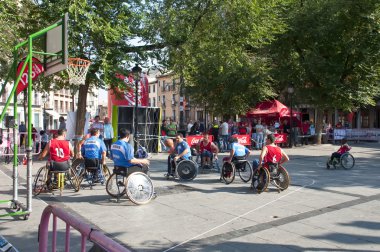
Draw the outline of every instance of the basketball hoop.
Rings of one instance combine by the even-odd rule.
[[[88,60],[77,58],[69,58],[68,61],[68,65],[67,69],[69,77],[69,83],[75,85],[84,85],[85,83],[86,75],[90,66],[91,62]]]

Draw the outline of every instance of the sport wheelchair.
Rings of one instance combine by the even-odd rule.
[[[224,184],[229,184],[233,182],[235,178],[235,173],[238,172],[239,176],[243,182],[247,183],[251,180],[253,172],[252,167],[248,160],[244,159],[239,159],[233,158],[232,162],[230,163],[225,161],[229,158],[227,157],[226,156],[223,160],[223,164],[221,174],[221,179],[226,183]]]
[[[355,164],[355,159],[352,154],[348,153],[350,152],[346,152],[342,154],[339,159],[337,158],[335,158],[331,161],[330,157],[326,164],[326,168],[328,169],[332,166],[333,166],[335,170],[338,166],[340,166],[347,170],[348,170],[353,168]]]
[[[169,174],[165,174],[165,176],[168,180],[171,176],[175,176],[182,180],[186,181],[190,181],[194,179],[197,175],[198,172],[197,165],[193,160],[189,159],[179,159],[178,161],[174,161],[173,157],[170,157],[171,173]]]
[[[100,161],[96,159],[96,161],[92,162],[94,160],[88,159],[75,159],[72,165],[73,170],[75,171],[78,178],[78,191],[80,188],[80,186],[83,180],[87,181],[90,187],[90,189],[100,180],[101,183],[104,184],[110,176],[110,172],[107,166],[108,165],[103,165],[98,162]],[[98,173],[100,170],[100,175]]]
[[[108,179],[106,183],[106,190],[108,194],[112,197],[117,198],[117,202],[119,202],[121,197],[126,194],[129,200],[138,205],[145,204],[149,202],[154,196],[154,189],[153,184],[151,180],[148,175],[143,172],[141,167],[135,166],[128,168],[121,167],[115,166],[112,175]]]
[[[269,182],[277,188],[279,193],[282,191],[287,189],[290,183],[290,177],[287,171],[283,166],[276,163],[271,163],[265,166],[264,166],[259,170],[255,169],[252,177],[251,188],[255,190],[260,193],[266,190],[269,184]]]
[[[76,175],[75,170],[71,167],[65,171],[51,170],[52,164],[48,161],[45,166],[43,166],[38,170],[33,183],[32,188],[32,192],[34,196],[38,195],[42,192],[53,192],[54,189],[59,189],[61,196],[63,190],[67,185],[66,181],[69,181],[69,184],[75,192],[79,191],[78,179]]]

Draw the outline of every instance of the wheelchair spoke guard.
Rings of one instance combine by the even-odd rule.
[[[145,174],[141,172],[135,172],[128,176],[126,183],[126,192],[129,199],[134,203],[139,205],[148,203],[152,198],[154,194],[154,189],[153,184],[150,178]]]
[[[182,160],[177,164],[176,171],[178,177],[183,180],[193,180],[197,175],[197,169],[196,165],[193,161],[189,160]]]

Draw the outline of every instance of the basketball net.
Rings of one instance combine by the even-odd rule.
[[[69,58],[68,61],[68,65],[67,70],[69,77],[69,83],[75,85],[84,85],[85,83],[86,76],[91,62],[88,60],[77,58]]]

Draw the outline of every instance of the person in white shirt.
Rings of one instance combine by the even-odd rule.
[[[112,138],[113,140],[114,134],[113,129],[108,117],[105,117],[104,120],[104,142],[106,146],[106,156],[109,157],[110,155],[111,148],[112,142]]]
[[[191,119],[187,125],[187,133],[189,134],[191,131],[191,129],[193,125],[193,121]]]
[[[99,138],[102,139],[103,139],[104,129],[103,123],[100,122],[99,119],[100,121],[100,117],[98,114],[96,117],[95,115],[94,121],[90,128],[91,129],[98,129],[100,133]]]
[[[221,146],[221,149],[225,150],[223,151],[228,151],[230,149],[229,146],[228,140],[229,136],[228,132],[229,128],[229,126],[226,120],[221,124],[220,129],[221,127],[221,137],[223,140],[223,146]]]

